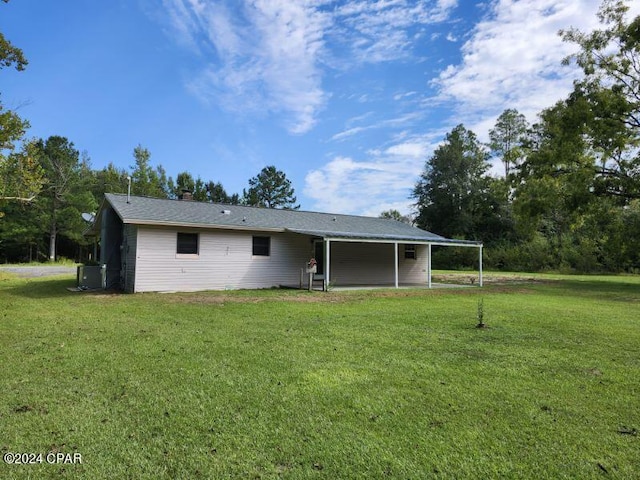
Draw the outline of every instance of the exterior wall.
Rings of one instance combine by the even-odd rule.
[[[394,244],[386,244],[332,241],[331,247],[330,283],[337,285],[393,285],[395,281],[394,256]],[[416,259],[404,259],[404,244],[398,244],[398,277],[400,283],[427,284],[427,245],[416,245]]]
[[[404,245],[399,243],[399,282],[406,284],[427,284],[428,280],[427,276],[428,260],[428,245],[416,245],[416,259],[404,259]]]
[[[135,225],[125,224],[123,230],[122,270],[121,275],[122,283],[121,288],[127,293],[133,293],[135,284],[136,253],[137,241],[137,228]]]
[[[176,229],[156,227],[138,226],[135,265],[135,292],[156,291],[188,291],[248,288],[267,288],[280,285],[298,285],[300,280],[300,270],[312,255],[312,244],[309,238],[301,235],[285,233],[245,232],[226,230],[212,230]],[[199,255],[176,255],[177,231],[199,233]],[[252,256],[252,235],[271,236],[270,257]]]

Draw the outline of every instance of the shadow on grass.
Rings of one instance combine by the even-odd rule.
[[[22,279],[17,285],[1,288],[0,290],[10,295],[34,299],[48,299],[89,295],[103,295],[105,294],[112,295],[119,292],[100,290],[94,291],[70,291],[67,289],[76,287],[76,281],[75,277],[63,276],[33,279]]]
[[[19,296],[29,298],[56,298],[74,295],[74,293],[67,290],[70,287],[75,287],[75,278],[70,278],[66,277],[55,277],[35,280],[29,279],[21,281],[17,285],[4,288],[3,290],[10,295]]]

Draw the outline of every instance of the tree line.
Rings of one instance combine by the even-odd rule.
[[[490,144],[480,142],[474,132],[458,124],[426,161],[412,193],[416,215],[410,219],[393,211],[383,212],[382,216],[413,222],[419,227],[447,237],[483,241],[485,246],[485,265],[495,269],[537,271],[542,270],[640,272],[640,17],[627,21],[628,8],[623,0],[605,0],[597,13],[602,27],[588,34],[573,28],[559,32],[564,40],[578,45],[579,51],[564,61],[579,66],[583,72],[568,97],[539,113],[537,122],[531,125],[515,108],[504,111],[489,134]],[[162,166],[151,167],[149,150],[139,145],[132,152],[136,163],[127,171],[110,164],[101,170],[92,170],[88,155],[79,153],[68,139],[56,136],[45,139],[23,140],[29,123],[0,104],[0,217],[0,261],[44,260],[61,255],[77,258],[84,243],[82,212],[95,211],[105,192],[126,193],[130,177],[134,194],[176,199],[184,188],[191,191],[194,200],[282,208],[298,208],[293,188],[284,173],[272,166],[264,168],[241,194],[228,194],[220,182],[206,181],[187,172],[168,178]],[[449,248],[435,252],[435,266],[452,267],[471,264],[475,251]],[[0,69],[12,66],[21,71],[28,65],[21,51],[9,43],[0,32]],[[504,176],[490,175],[491,160],[503,163]]]
[[[228,194],[220,182],[201,180],[185,170],[172,179],[161,165],[151,166],[149,150],[139,145],[133,149],[134,164],[129,170],[118,168],[112,163],[101,169],[92,169],[87,153],[81,154],[66,137],[52,136],[45,140],[35,139],[26,142],[21,153],[8,156],[17,162],[28,158],[38,179],[38,190],[5,197],[1,202],[0,241],[0,262],[14,262],[54,260],[64,257],[80,261],[87,246],[87,239],[82,235],[89,225],[81,214],[96,212],[106,192],[127,194],[130,184],[132,194],[159,198],[178,199],[186,190],[191,193],[193,200],[200,201],[274,208],[298,209],[292,185],[284,173],[273,166],[264,167],[258,175],[249,179],[249,187],[240,194]],[[4,184],[7,189],[12,186]]]
[[[628,8],[623,1],[606,0],[600,7],[598,15],[602,27],[590,33],[570,29],[559,32],[564,40],[579,45],[579,52],[565,59],[566,64],[575,63],[584,72],[567,98],[542,111],[533,126],[514,108],[502,113],[489,133],[490,145],[481,144],[473,132],[460,125],[455,127],[427,161],[413,192],[417,212],[414,222],[420,227],[448,237],[483,241],[486,247],[485,263],[489,268],[515,270],[542,270],[640,272],[640,16],[626,23]],[[439,252],[441,264],[450,267],[469,262],[462,251],[447,249]],[[497,178],[488,173],[491,159],[500,159],[504,167],[504,177]]]

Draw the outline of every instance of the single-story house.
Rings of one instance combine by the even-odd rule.
[[[306,269],[312,257],[317,263],[313,281],[326,289],[330,286],[367,285],[393,286],[408,285],[431,285],[431,247],[435,245],[473,247],[479,250],[479,284],[482,285],[482,243],[449,239],[391,219],[198,202],[189,200],[171,200],[107,193],[93,223],[86,233],[100,245],[99,261],[102,271],[102,285],[106,288],[118,288],[126,292],[215,290],[220,289],[245,289],[308,285]]]

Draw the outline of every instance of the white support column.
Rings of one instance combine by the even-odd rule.
[[[483,285],[483,247],[484,246],[480,245],[479,250],[479,286],[482,287]]]
[[[394,261],[395,281],[395,288],[399,288],[399,273],[398,264],[399,260],[398,251],[398,242],[394,242]]]
[[[432,288],[432,245],[428,243],[427,248],[428,246],[427,265],[427,272],[428,288]]]
[[[325,256],[324,287],[324,291],[328,291],[330,280],[330,240],[326,238],[325,243],[325,249],[326,247]]]

